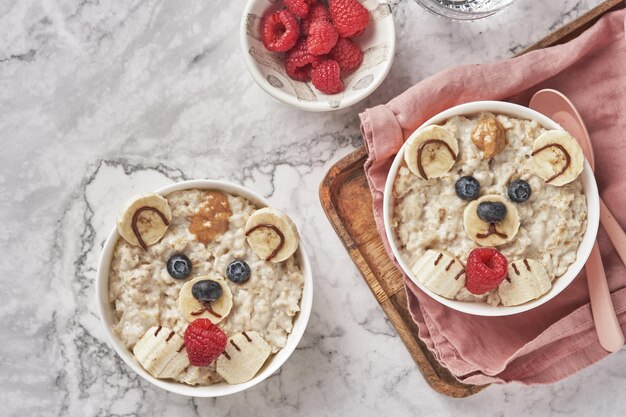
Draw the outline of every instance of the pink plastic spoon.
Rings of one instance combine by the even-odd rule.
[[[591,307],[599,342],[604,349],[610,352],[619,351],[624,345],[624,336],[617,318],[612,301],[598,245],[596,241],[586,264],[587,279],[590,296]],[[568,98],[558,91],[550,89],[543,89],[534,94],[530,102],[529,107],[547,116],[555,121],[576,138],[580,145],[587,160],[593,169],[595,164],[593,150],[587,129],[577,110]],[[626,262],[626,236],[623,230],[612,215],[602,200],[600,200],[600,219],[603,226],[616,248],[622,260]]]

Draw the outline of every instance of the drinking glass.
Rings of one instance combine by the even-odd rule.
[[[429,11],[443,17],[455,20],[474,20],[486,17],[492,15],[509,5],[515,0],[416,0],[417,3]]]

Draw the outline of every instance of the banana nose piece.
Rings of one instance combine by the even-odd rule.
[[[493,247],[507,243],[514,239],[519,229],[520,223],[519,215],[515,206],[501,196],[496,194],[489,194],[472,201],[465,208],[463,214],[464,229],[468,237],[479,245],[484,247],[491,246]]]

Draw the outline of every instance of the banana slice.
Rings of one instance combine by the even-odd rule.
[[[152,193],[145,193],[133,197],[124,204],[120,210],[117,219],[117,229],[120,236],[130,244],[136,246],[142,246],[145,250],[149,246],[159,241],[167,230],[168,226],[172,219],[172,214],[167,200],[160,195]]]
[[[457,140],[451,132],[441,126],[435,125],[431,125],[417,132],[409,138],[404,155],[405,162],[412,173],[421,178],[425,179],[436,178],[440,177],[451,169],[455,162],[459,152]]]
[[[499,285],[498,290],[502,304],[506,306],[512,306],[519,305],[539,297],[549,291],[551,287],[551,281],[544,267],[540,262],[530,259],[524,259],[509,263],[508,268],[508,277]]]
[[[536,139],[533,145],[532,158],[532,165],[535,173],[549,184],[557,186],[562,186],[576,179],[582,173],[584,162],[584,156],[581,148],[576,139],[566,132],[561,130],[552,130],[543,133]]]
[[[466,207],[464,211],[464,229],[469,238],[481,246],[497,246],[511,241],[516,235],[519,229],[520,221],[516,207],[499,195],[486,195],[478,199],[470,202]],[[506,205],[507,211],[506,217],[500,222],[496,224],[491,224],[484,221],[477,216],[477,208],[480,203],[485,201],[494,202],[500,202]]]
[[[248,243],[256,255],[265,260],[276,263],[282,262],[287,259],[297,250],[299,243],[299,235],[296,226],[290,218],[282,212],[274,208],[266,207],[256,211],[248,218],[245,228]]]
[[[184,350],[184,340],[172,330],[166,327],[158,326],[154,326],[149,329],[135,345],[133,349],[133,353],[143,368],[156,378],[174,378],[190,365],[187,353]]]
[[[178,307],[183,317],[188,323],[198,318],[207,318],[214,324],[218,323],[228,316],[233,306],[232,293],[227,283],[222,277],[216,276],[200,276],[185,283],[180,290],[178,298]],[[192,288],[195,283],[203,280],[212,280],[218,282],[222,289],[222,294],[220,298],[206,306],[192,295]]]
[[[445,252],[430,249],[413,265],[412,270],[419,282],[434,293],[449,299],[454,299],[456,295],[465,285],[465,270],[463,264],[455,257]]]
[[[254,377],[270,355],[271,353],[271,347],[257,331],[243,331],[230,337],[224,353],[217,358],[217,372],[230,384],[237,384],[249,381]]]

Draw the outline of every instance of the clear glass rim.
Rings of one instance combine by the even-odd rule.
[[[481,19],[495,14],[504,9],[516,0],[510,0],[495,8],[489,10],[468,12],[458,10],[454,10],[446,7],[433,0],[415,0],[417,4],[429,12],[440,17],[450,20],[459,21],[468,21]]]

